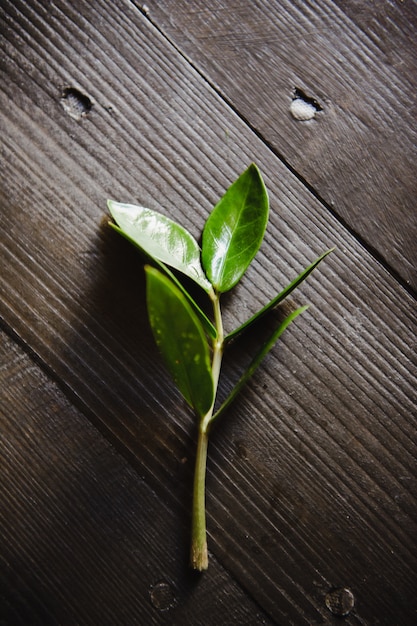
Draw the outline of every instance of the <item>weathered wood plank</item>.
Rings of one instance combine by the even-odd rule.
[[[313,310],[285,337],[213,438],[208,479],[210,546],[216,556],[277,623],[302,625],[332,621],[323,599],[332,586],[348,585],[357,597],[357,607],[345,623],[411,623],[415,615],[415,482],[415,302],[328,212],[131,5],[122,2],[58,3],[48,7],[32,1],[5,3],[3,50],[7,59],[1,79],[3,120],[3,190],[1,200],[1,286],[3,323],[20,337],[103,431],[130,452],[149,485],[171,508],[187,500],[192,470],[193,422],[155,354],[144,311],[141,263],[132,250],[99,225],[107,196],[160,208],[198,234],[211,207],[227,185],[252,159],[259,163],[271,191],[272,215],[264,247],[225,311],[229,327],[248,316],[322,250],[336,243],[338,251],[296,298],[312,302]],[[67,115],[59,100],[63,87],[79,88],[94,102],[90,113],[78,122]],[[237,368],[225,372],[225,386],[230,385]]]
[[[415,166],[417,156],[415,95],[417,86],[417,6],[415,2],[379,2],[378,6],[364,1],[274,2],[267,0],[232,3],[221,0],[190,2],[184,0],[150,0],[146,14],[187,57],[283,159],[307,181],[351,230],[355,233],[416,291],[417,285],[417,214],[415,208],[416,185]],[[295,90],[300,90],[319,104],[321,111],[310,121],[296,121],[289,112]]]
[[[91,625],[140,624],[165,624],[190,625],[205,624],[207,614],[213,622],[233,624],[272,624],[265,615],[244,593],[213,557],[208,576],[198,581],[187,573],[182,542],[187,536],[188,522],[181,509],[168,507],[128,463],[69,402],[53,382],[2,332],[0,338],[1,385],[0,424],[1,507],[0,512],[0,622],[8,626],[75,624]]]

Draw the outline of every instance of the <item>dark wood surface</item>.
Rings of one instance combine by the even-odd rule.
[[[8,626],[32,624],[280,624],[412,625],[416,623],[416,378],[415,263],[417,255],[414,200],[416,4],[411,2],[383,3],[377,12],[366,2],[274,3],[149,3],[146,7],[123,1],[2,2],[1,110],[1,309],[2,329],[1,398],[0,623]],[[190,501],[196,424],[171,382],[154,347],[146,318],[143,271],[139,255],[106,226],[106,197],[141,203],[167,213],[198,236],[210,209],[229,184],[252,160],[259,164],[271,194],[271,216],[265,241],[246,277],[223,306],[228,327],[247,318],[324,249],[338,248],[293,298],[312,307],[288,330],[211,439],[207,489],[210,569],[198,578],[187,570]],[[316,100],[323,108],[310,122],[293,121],[288,111],[295,87]],[[225,367],[221,393],[228,389],[259,338],[254,334]],[[355,607],[344,618],[328,609],[330,591],[346,587],[355,597]],[[374,101],[377,113],[365,116],[366,107]]]
[[[259,0],[199,2],[176,1],[174,10],[171,0],[149,0],[147,15],[267,143],[314,191],[357,237],[382,260],[398,273],[399,277],[415,291],[417,287],[417,259],[415,237],[417,226],[415,199],[417,188],[415,170],[417,155],[416,133],[415,60],[417,56],[417,7],[414,1],[383,1],[377,3],[355,0],[305,2]],[[290,104],[297,90],[314,100],[321,111],[308,123],[297,122],[290,115]]]

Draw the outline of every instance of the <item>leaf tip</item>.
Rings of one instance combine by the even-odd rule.
[[[107,206],[111,214],[112,214],[113,210],[113,206],[117,203],[115,201],[111,199],[107,199]]]

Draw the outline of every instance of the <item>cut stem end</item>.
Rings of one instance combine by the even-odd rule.
[[[207,541],[205,540],[202,544],[193,542],[191,549],[191,555],[190,564],[192,568],[198,571],[202,571],[207,570],[208,566],[208,560]]]

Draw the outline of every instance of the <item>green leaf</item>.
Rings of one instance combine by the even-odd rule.
[[[210,409],[214,400],[214,388],[211,372],[210,351],[202,325],[185,297],[172,281],[158,270],[146,265],[147,285],[147,304],[150,323],[156,342],[179,389],[186,400],[195,410],[200,417],[204,416]]]
[[[296,317],[307,309],[308,309],[308,304],[294,311],[285,318],[273,332],[267,341],[263,345],[250,364],[230,394],[210,420],[210,424],[224,413],[247,382],[254,373],[266,355],[272,348],[278,339],[289,325]]]
[[[108,199],[108,207],[113,218],[121,229],[150,256],[178,270],[193,280],[208,293],[211,289],[211,285],[204,273],[200,262],[201,251],[197,242],[187,230],[169,218],[155,211],[136,205],[119,203]]]
[[[189,293],[177,278],[164,263],[153,257],[148,253],[124,231],[120,227],[113,223],[109,222],[110,227],[113,229],[135,246],[145,257],[150,262],[158,268],[163,273],[169,277],[188,300],[191,305],[194,309],[203,324],[206,331],[214,340],[217,336],[217,330],[209,319]]]
[[[259,170],[255,164],[251,164],[247,170],[232,184],[214,208],[206,222],[203,232],[202,245],[202,262],[207,276],[217,291],[221,293],[229,290],[239,281],[259,249],[263,238],[268,218],[269,204],[267,192]]]
[[[334,250],[334,247],[321,255],[310,265],[304,270],[283,290],[266,305],[239,327],[228,334],[225,338],[225,342],[229,342],[230,340],[235,338],[253,324],[261,317],[279,304],[293,291],[302,283],[324,258]]]

